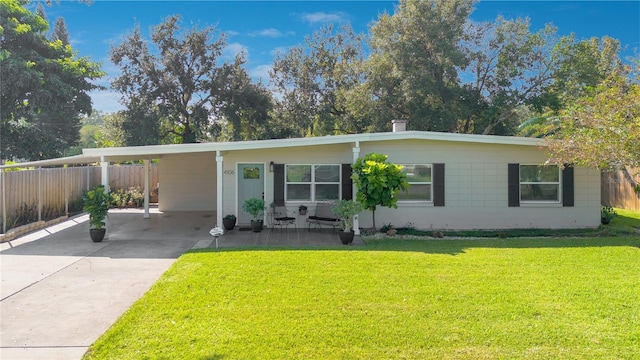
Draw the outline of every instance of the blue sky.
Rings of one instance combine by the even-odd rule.
[[[65,19],[70,36],[71,43],[80,56],[89,56],[95,61],[103,62],[103,69],[109,74],[100,83],[106,86],[119,70],[108,60],[109,46],[121,43],[124,36],[138,23],[147,38],[150,27],[161,23],[168,15],[182,14],[184,27],[214,25],[218,30],[227,34],[228,45],[224,55],[231,60],[237,51],[244,50],[248,56],[247,69],[254,78],[268,82],[268,73],[275,52],[303,42],[304,37],[311,34],[326,23],[350,23],[357,32],[366,32],[368,27],[383,12],[393,13],[395,1],[188,1],[122,1],[96,0],[89,6],[75,2],[65,1],[46,9],[51,25],[59,15]],[[572,32],[580,39],[607,35],[619,39],[623,47],[623,57],[637,56],[640,51],[640,0],[630,1],[480,1],[471,16],[473,21],[492,21],[500,14],[507,18],[530,17],[533,32],[551,21],[557,27],[559,35],[566,35]],[[92,94],[94,109],[110,112],[122,109],[118,102],[119,95],[108,90]]]

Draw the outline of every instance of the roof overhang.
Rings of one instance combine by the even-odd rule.
[[[401,132],[393,132],[341,135],[316,137],[229,142],[157,145],[110,148],[97,148],[83,149],[82,155],[47,160],[36,161],[0,166],[0,169],[23,167],[59,166],[63,165],[86,164],[102,161],[114,162],[161,158],[166,155],[205,152],[249,150],[258,150],[293,147],[299,147],[341,144],[351,144],[383,141],[406,140],[418,140],[505,145],[530,146],[541,147],[545,146],[545,139],[501,136],[415,131],[403,131]]]

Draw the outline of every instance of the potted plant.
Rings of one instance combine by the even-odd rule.
[[[607,225],[605,224],[609,224],[612,219],[617,215],[616,211],[610,206],[602,206],[601,209],[601,223]]]
[[[90,234],[92,241],[99,242],[103,240],[106,232],[105,223],[111,201],[111,195],[105,191],[104,185],[100,185],[86,192],[83,196],[83,211],[89,213],[90,221]]]
[[[355,216],[363,210],[362,205],[359,203],[352,200],[339,200],[332,208],[333,213],[341,220],[340,223],[342,229],[339,233],[340,238],[343,244],[350,244],[353,240],[354,236],[353,225],[353,220]]]
[[[223,225],[226,231],[227,230],[233,230],[234,226],[235,228],[236,220],[236,216],[232,214],[227,214],[223,219]]]
[[[243,210],[252,215],[253,219],[251,221],[252,232],[258,232],[262,231],[264,220],[259,218],[265,209],[265,203],[263,199],[255,198],[248,198],[243,204]]]
[[[306,215],[307,213],[307,206],[303,205],[300,205],[298,209],[299,209],[299,214],[302,215]]]

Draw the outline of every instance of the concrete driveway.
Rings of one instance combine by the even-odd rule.
[[[0,359],[80,359],[90,345],[114,323],[170,266],[182,253],[198,244],[208,244],[212,239],[208,232],[216,218],[211,213],[151,214],[151,219],[142,219],[142,214],[132,214],[125,211],[110,212],[109,228],[118,230],[109,233],[109,238],[100,243],[92,243],[88,234],[88,215],[80,216],[38,232],[1,245],[0,260],[1,271],[0,310],[1,316]]]

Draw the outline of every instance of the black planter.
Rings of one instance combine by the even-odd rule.
[[[106,232],[106,228],[101,228],[103,229],[90,229],[90,236],[93,242],[100,242],[104,239]]]
[[[236,223],[236,219],[235,217],[231,219],[225,217],[224,219],[223,217],[223,225],[226,231],[227,230],[233,230],[233,227],[234,229]]]
[[[251,220],[251,227],[253,232],[261,232],[263,228],[263,220]]]
[[[354,238],[354,231],[352,230],[348,232],[346,232],[342,230],[339,231],[339,236],[342,243],[342,244],[346,245],[351,244]]]

